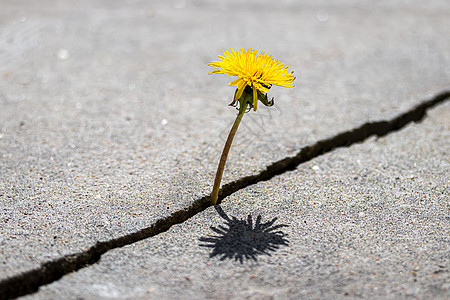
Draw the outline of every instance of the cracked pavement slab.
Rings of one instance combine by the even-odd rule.
[[[190,206],[192,202],[210,193],[216,166],[227,130],[233,120],[235,112],[227,106],[234,92],[226,76],[207,77],[207,63],[224,49],[252,47],[268,51],[295,70],[297,86],[293,89],[274,88],[269,95],[275,97],[275,107],[246,115],[233,145],[224,175],[223,184],[256,174],[272,163],[294,155],[306,146],[374,121],[391,119],[449,88],[450,40],[442,38],[450,31],[448,1],[397,3],[381,1],[369,6],[353,1],[341,1],[330,4],[301,1],[281,1],[275,6],[269,0],[256,3],[193,1],[131,1],[127,6],[115,1],[23,2],[2,3],[0,16],[0,201],[2,208],[0,212],[0,283],[23,272],[40,269],[42,263],[55,261],[66,255],[84,253],[99,242],[109,250],[108,242],[138,232]],[[434,178],[436,186],[445,186],[446,176]],[[296,206],[286,205],[285,209],[296,211]],[[234,193],[223,203],[233,202]],[[311,187],[300,182],[299,187]],[[407,157],[410,150],[402,149]]]
[[[39,292],[23,299],[57,299],[70,295],[69,299],[106,299],[110,298],[133,299],[266,299],[340,298],[427,299],[447,299],[450,295],[450,268],[449,263],[450,243],[449,165],[448,151],[450,102],[431,111],[427,119],[388,136],[334,151],[301,165],[298,169],[246,188],[233,194],[217,209],[210,207],[203,212],[157,236],[107,253],[98,263],[42,288]]]

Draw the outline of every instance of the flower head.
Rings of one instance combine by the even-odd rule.
[[[220,55],[217,57],[222,60],[215,61],[211,61],[208,65],[219,69],[212,71],[208,74],[226,74],[240,77],[228,84],[231,86],[237,86],[234,101],[237,101],[242,95],[247,86],[251,87],[253,94],[253,107],[256,112],[258,99],[258,90],[262,93],[269,92],[272,85],[276,85],[286,87],[294,87],[293,81],[296,79],[293,75],[294,71],[288,72],[288,67],[279,61],[274,59],[272,55],[266,54],[263,50],[258,54],[257,50],[252,49],[236,51],[231,48],[230,52],[223,50],[224,56]]]

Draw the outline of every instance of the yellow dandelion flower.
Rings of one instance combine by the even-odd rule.
[[[294,71],[288,72],[288,67],[286,66],[277,59],[275,60],[272,55],[266,54],[263,50],[258,54],[257,50],[251,48],[246,51],[243,49],[236,51],[231,48],[231,52],[223,51],[224,56],[218,55],[219,60],[210,62],[208,65],[219,69],[212,71],[208,74],[226,74],[240,77],[228,84],[231,86],[237,86],[234,101],[237,101],[242,95],[246,86],[249,86],[253,91],[253,107],[256,112],[258,99],[257,91],[263,92],[269,92],[272,85],[276,85],[286,87],[294,87],[293,81],[297,78],[293,76]]]

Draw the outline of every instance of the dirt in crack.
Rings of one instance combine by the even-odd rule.
[[[0,282],[0,299],[10,299],[36,292],[42,286],[54,282],[69,273],[74,272],[99,261],[102,255],[111,250],[125,246],[152,237],[168,230],[174,225],[182,223],[210,206],[209,201],[209,196],[205,196],[196,200],[186,209],[178,211],[163,219],[159,220],[151,226],[130,234],[114,239],[96,244],[83,252],[65,256],[42,264],[40,268],[31,270],[6,279]],[[319,141],[300,150],[295,156],[285,158],[270,165],[258,174],[245,177],[225,185],[219,193],[219,202],[226,197],[250,185],[273,178],[273,177],[293,170],[301,164],[321,155],[340,147],[347,147],[363,141],[372,136],[381,137],[405,127],[408,123],[421,121],[425,116],[427,110],[450,99],[450,91],[445,91],[431,99],[416,106],[412,109],[390,120],[367,123],[357,128],[339,134],[333,137]]]

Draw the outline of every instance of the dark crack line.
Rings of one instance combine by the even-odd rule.
[[[175,212],[163,219],[158,220],[151,226],[130,234],[107,241],[97,243],[85,251],[65,256],[42,264],[40,268],[27,271],[0,281],[0,299],[10,299],[36,292],[42,286],[58,280],[65,275],[96,263],[100,260],[101,256],[111,250],[135,243],[167,231],[174,225],[182,223],[210,206],[209,196],[205,196],[194,201],[189,208]],[[270,165],[258,174],[245,177],[233,182],[224,185],[219,194],[219,203],[226,197],[246,187],[262,181],[266,181],[276,176],[295,169],[301,164],[340,147],[347,147],[365,140],[370,137],[375,136],[381,137],[405,127],[408,123],[421,121],[426,115],[427,110],[439,104],[444,102],[450,98],[450,91],[445,91],[416,106],[409,111],[390,120],[367,123],[355,129],[341,133],[333,137],[319,141],[312,145],[304,147],[295,156],[285,158]]]
[[[256,175],[251,175],[225,185],[219,194],[218,201],[220,205],[220,200],[230,195],[239,190],[262,181],[266,181],[285,172],[294,170],[301,164],[319,156],[341,147],[348,147],[354,144],[362,142],[372,136],[382,137],[401,129],[410,123],[422,121],[426,115],[426,111],[431,108],[446,101],[450,96],[450,91],[444,91],[429,100],[425,101],[406,112],[388,121],[379,121],[366,123],[355,129],[341,133],[327,139],[321,140],[312,145],[304,147],[295,156],[282,159],[270,165],[263,171]]]

